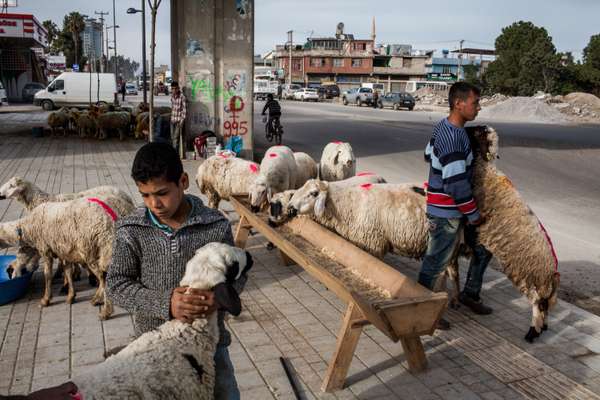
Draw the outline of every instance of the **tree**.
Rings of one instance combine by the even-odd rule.
[[[149,113],[149,140],[151,143],[154,139],[154,123],[153,119],[154,115],[154,106],[153,102],[154,98],[154,72],[155,58],[156,36],[156,15],[159,7],[162,0],[148,0],[148,4],[151,10],[151,17],[152,15],[151,24],[151,43],[150,47],[151,51],[151,64],[150,69],[151,73],[150,90]]]
[[[117,55],[117,65],[119,66],[118,75],[123,77],[127,81],[134,79],[137,71],[141,65],[137,61],[125,58],[121,55]],[[111,56],[108,63],[109,67],[108,68],[109,72],[114,70],[115,57]]]
[[[600,70],[600,34],[591,36],[588,44],[583,51],[583,57],[584,63],[596,69]]]
[[[495,43],[497,59],[490,64],[486,72],[485,81],[489,84],[492,91],[512,95],[522,95],[529,96],[539,90],[550,92],[555,91],[560,68],[560,58],[557,54],[551,38],[543,27],[538,27],[530,22],[519,21],[507,27],[503,28]]]
[[[74,63],[82,65],[81,62],[81,58],[79,55],[79,48],[81,43],[81,39],[80,34],[84,30],[85,26],[85,22],[82,15],[77,12],[72,12],[65,16],[63,22],[63,37],[70,33],[71,37],[71,40],[73,44],[74,52],[72,56],[73,62]]]
[[[59,49],[55,46],[56,44],[56,40],[60,34],[60,30],[57,25],[57,24],[50,20],[46,20],[41,23],[48,33],[48,45],[50,53],[57,53]]]

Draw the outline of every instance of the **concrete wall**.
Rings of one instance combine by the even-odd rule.
[[[204,130],[211,130],[226,139],[234,135],[242,136],[244,143],[243,157],[252,158],[253,92],[254,0],[171,0],[171,46],[173,79],[179,81],[188,100],[188,113],[185,126],[186,136],[189,143]]]

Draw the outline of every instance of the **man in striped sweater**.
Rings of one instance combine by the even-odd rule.
[[[419,276],[419,283],[433,290],[457,246],[461,228],[465,225],[465,235],[467,242],[473,249],[473,253],[465,286],[459,297],[459,301],[478,314],[490,314],[492,309],[484,305],[479,298],[484,272],[491,258],[491,253],[482,246],[475,244],[475,227],[483,223],[485,219],[480,213],[473,197],[471,184],[473,156],[468,135],[464,127],[465,123],[474,120],[481,108],[479,104],[480,92],[478,88],[465,82],[458,82],[453,85],[449,92],[450,115],[439,122],[434,128],[432,137],[425,150],[425,159],[430,165],[427,193],[427,210],[429,225],[429,235],[428,248],[424,258]],[[449,329],[449,323],[442,319],[438,325],[438,329]]]

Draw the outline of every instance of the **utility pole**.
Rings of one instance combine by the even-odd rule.
[[[105,55],[104,48],[104,20],[104,15],[108,15],[110,13],[101,11],[100,12],[94,11],[94,14],[99,15],[101,15],[99,19],[101,23],[101,40],[102,56],[104,56]],[[104,64],[103,66],[102,64],[102,57],[100,59],[100,67],[103,73],[105,70]],[[108,53],[108,48],[106,48],[106,53]]]
[[[117,48],[116,27],[116,23],[115,4],[115,0],[113,0],[113,31],[114,45],[115,69],[114,74],[115,72],[115,78],[117,78],[118,72]]]
[[[458,69],[457,74],[457,81],[460,81],[461,72],[462,64],[462,55],[463,43],[466,41],[463,39],[461,39],[459,43],[460,43],[459,48],[460,48],[458,57],[459,57]]]
[[[288,40],[289,46],[288,44],[289,50],[289,63],[288,65],[289,69],[288,73],[289,79],[289,85],[293,84],[292,83],[292,56],[293,36],[293,30],[291,30],[287,32],[288,36]]]
[[[142,59],[143,67],[142,65],[143,83],[143,100],[144,104],[147,104],[147,83],[146,79],[147,73],[146,50],[146,46],[145,15],[145,1],[141,0],[142,8],[142,47],[143,45]]]

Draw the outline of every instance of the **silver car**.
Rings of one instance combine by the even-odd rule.
[[[0,83],[0,105],[7,103],[7,95],[6,91],[3,86],[1,80]]]

